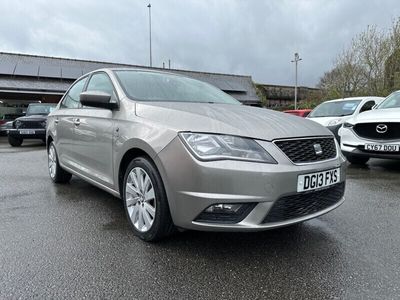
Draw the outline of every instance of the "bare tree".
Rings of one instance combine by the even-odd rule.
[[[323,77],[320,80],[318,87],[325,91],[326,91],[326,96],[330,98],[334,98],[354,96],[358,95],[360,91],[365,87],[365,80],[359,59],[360,56],[356,47],[354,47],[354,41],[351,47],[343,51],[339,55],[336,60],[334,68],[330,71],[325,73]]]
[[[395,90],[400,89],[400,17],[394,21],[389,35],[389,41],[391,50],[391,54],[385,63],[385,81],[384,83],[387,94]]]
[[[364,88],[364,93],[371,95],[385,95],[386,93],[384,86],[385,68],[385,63],[389,57],[392,51],[389,39],[387,33],[378,30],[376,26],[368,26],[366,31],[362,32],[355,41],[355,46],[358,50],[360,58],[360,65],[363,70],[366,85]]]
[[[378,29],[375,25],[366,27],[367,29],[355,37],[352,41],[351,45],[340,53],[337,58],[331,71],[325,73],[320,80],[319,87],[323,89],[326,95],[331,98],[363,95],[386,96],[388,92],[387,84],[385,82],[387,75],[388,63],[393,55],[400,47],[400,18],[394,22],[390,31],[386,32]]]

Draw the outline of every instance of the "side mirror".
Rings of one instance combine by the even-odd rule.
[[[87,92],[82,92],[80,95],[80,101],[82,105],[92,107],[111,109],[111,110],[117,108],[118,104],[117,103],[113,101],[112,103],[111,99],[111,95],[107,93],[99,91],[85,91]]]

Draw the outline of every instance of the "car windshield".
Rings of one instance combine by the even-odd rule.
[[[28,116],[31,115],[47,115],[55,109],[55,105],[48,105],[38,104],[34,105],[30,104],[27,109],[26,115]]]
[[[386,98],[377,108],[378,109],[383,109],[396,108],[400,108],[400,91],[393,93]]]
[[[141,71],[120,70],[115,72],[121,85],[128,97],[135,100],[150,101],[192,102],[217,103],[236,104],[240,104],[240,102],[212,85],[196,80],[181,76],[162,73],[156,73]]]
[[[361,101],[362,100],[351,100],[347,101],[327,102],[321,104],[314,109],[309,115],[308,117],[310,118],[319,117],[333,117],[348,116],[353,114],[357,108]]]

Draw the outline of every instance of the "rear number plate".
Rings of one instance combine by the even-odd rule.
[[[337,169],[333,169],[325,171],[307,174],[301,175],[298,176],[297,192],[301,192],[319,189],[325,187],[333,185],[340,181],[340,168],[335,168]]]
[[[399,152],[400,148],[400,145],[390,144],[365,144],[365,150],[371,151],[382,152]]]
[[[35,134],[35,130],[19,130],[19,133],[22,134],[27,134],[28,135]]]

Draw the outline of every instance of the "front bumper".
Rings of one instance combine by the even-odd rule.
[[[27,139],[45,139],[46,137],[46,129],[42,128],[37,129],[33,128],[33,129],[9,129],[8,131],[8,135],[16,138]],[[36,133],[32,134],[27,134],[21,133],[21,131],[19,130],[32,130]]]
[[[279,164],[272,164],[227,160],[206,162],[197,160],[186,148],[178,137],[159,153],[156,159],[167,193],[172,218],[176,226],[189,229],[212,231],[257,231],[280,227],[304,221],[322,215],[337,207],[343,202],[343,197],[330,206],[308,215],[277,222],[264,222],[265,218],[276,201],[286,196],[297,195],[297,181],[299,175],[337,168],[340,168],[341,182],[345,182],[345,158],[340,154],[334,160],[311,164],[295,165],[271,142],[259,142],[274,158]],[[255,206],[240,222],[232,224],[214,222],[196,221],[197,217],[209,206],[223,203],[229,204],[240,203],[251,203]]]
[[[400,153],[384,152],[379,152],[369,151],[365,150],[365,143],[392,144],[400,144],[400,140],[392,140],[388,141],[364,139],[356,135],[352,129],[343,127],[339,129],[339,133],[341,140],[341,149],[343,154],[347,157],[354,156],[358,156],[374,158],[391,159],[396,159],[400,160]]]

